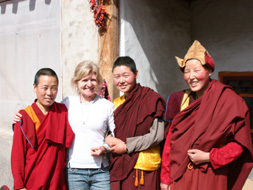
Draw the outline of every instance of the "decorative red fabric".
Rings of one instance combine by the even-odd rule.
[[[32,107],[41,124],[35,132],[35,126],[33,121],[24,110],[21,111],[22,117],[22,121],[15,124],[11,160],[12,171],[14,180],[14,189],[27,188],[27,190],[42,189],[65,189],[65,149],[71,146],[74,134],[68,122],[68,114],[67,109],[64,104],[55,103],[51,106],[50,110],[45,116],[35,103],[33,103]]]
[[[170,143],[168,143],[170,141],[166,141],[167,143],[166,145],[163,150],[162,158],[161,173],[160,177],[161,183],[169,185],[171,184],[170,175],[170,170],[169,166],[170,162]],[[168,133],[167,138],[169,138],[171,136],[172,132],[171,133],[171,129],[170,127]]]
[[[151,89],[147,87],[143,87],[138,84],[136,86],[129,95],[126,99],[124,103],[117,108],[114,113],[114,118],[116,128],[114,129],[115,136],[125,142],[126,138],[130,137],[141,136],[148,133],[153,122],[155,118],[163,118],[165,109],[165,102],[162,97]],[[111,162],[110,169],[111,181],[119,181],[123,180],[131,173],[136,162],[139,154],[137,153],[130,154],[124,154],[120,155],[116,154],[111,154]]]
[[[105,80],[106,79],[103,79],[101,84],[100,87],[100,91],[98,93],[99,96],[108,100],[111,101],[111,100],[108,89],[107,84]]]
[[[207,65],[212,71],[213,72],[215,68],[215,63],[211,56],[206,52],[205,53],[205,61],[206,61],[205,65]]]
[[[214,169],[217,169],[228,164],[237,159],[240,157],[243,151],[243,149],[238,143],[234,142],[231,142],[229,143],[223,147],[219,148],[212,148],[212,150],[210,152],[210,161]]]
[[[244,148],[244,150],[240,158],[231,163],[230,164],[228,176],[228,189],[241,189],[252,167],[253,160],[251,139],[250,134],[249,114],[248,109],[243,99],[236,94],[229,86],[226,86],[215,80],[212,80],[208,88],[202,97],[198,99],[181,112],[173,119],[171,127],[172,134],[170,140],[166,139],[165,147],[164,153],[168,146],[171,145],[170,154],[170,165],[171,181],[177,180],[184,175],[187,165],[190,161],[187,155],[187,150],[193,148],[199,149],[208,152],[210,152],[212,148],[219,148],[226,138],[228,142],[233,140]],[[201,164],[201,171],[206,171],[208,167],[208,164]]]

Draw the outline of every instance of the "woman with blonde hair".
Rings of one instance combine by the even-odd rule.
[[[77,91],[77,95],[65,97],[62,102],[67,106],[69,115],[69,122],[75,134],[75,137],[72,145],[69,150],[67,169],[68,167],[67,175],[68,185],[70,190],[86,190],[90,189],[94,190],[99,189],[109,190],[110,188],[109,161],[106,153],[108,148],[105,142],[106,131],[113,131],[115,127],[113,115],[114,107],[113,103],[97,95],[102,79],[101,75],[100,75],[98,66],[94,63],[90,61],[85,61],[78,64],[74,72],[74,75],[71,81],[73,87],[75,87]]]

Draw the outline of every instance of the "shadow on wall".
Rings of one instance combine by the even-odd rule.
[[[150,85],[150,82],[153,83],[158,93],[162,95],[165,99],[170,94],[175,91],[183,89],[185,85],[182,74],[175,60],[175,55],[179,56],[184,55],[191,43],[191,29],[189,15],[190,15],[189,8],[189,4],[188,0],[164,0],[158,1],[146,0],[134,1],[132,0],[125,3],[126,9],[124,18],[129,24],[131,26],[137,41],[133,43],[133,38],[127,36],[126,46],[135,46],[135,43],[139,44],[139,49],[135,47],[127,47],[126,54],[133,57],[140,71],[139,76],[139,80],[145,79],[141,83],[145,86]],[[147,59],[150,65],[150,70],[148,65],[142,61]],[[146,72],[146,68],[149,72],[149,73]]]
[[[19,1],[20,2],[25,1],[23,0],[16,0],[8,1],[10,0],[6,1],[2,1],[0,0],[1,14],[5,14],[6,13],[6,9],[7,5],[12,5],[12,12],[13,14],[17,14],[18,10]],[[34,11],[35,9],[36,4],[36,0],[30,0],[29,5],[29,11]],[[51,0],[45,0],[45,4],[49,5],[51,2]]]
[[[126,54],[132,56],[136,62],[138,67],[144,69],[149,66],[142,61],[146,58],[150,65],[150,73],[147,74],[140,71],[139,76],[143,75],[150,76],[158,92],[165,98],[171,93],[182,89],[186,86],[182,74],[179,70],[174,56],[183,57],[192,43],[196,38],[205,46],[217,64],[213,78],[218,79],[217,74],[219,70],[237,70],[235,66],[240,60],[247,68],[251,67],[245,61],[250,59],[249,52],[252,45],[252,25],[245,23],[250,23],[253,15],[247,7],[252,7],[253,2],[249,0],[241,2],[234,0],[230,2],[215,0],[217,1],[203,0],[163,0],[159,1],[145,0],[136,1],[131,0],[126,3],[121,3],[125,6],[125,20],[129,23],[133,30],[142,52],[135,48],[136,43],[132,43],[133,39],[129,38],[126,44],[130,43],[133,47],[128,47]],[[151,81],[145,80],[147,86]],[[234,5],[228,8],[228,3]],[[238,14],[232,14],[234,10]],[[210,6],[206,6],[209,2]],[[240,6],[241,15],[239,11]],[[232,10],[226,11],[228,9]]]

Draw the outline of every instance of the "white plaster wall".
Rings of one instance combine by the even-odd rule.
[[[91,60],[98,63],[98,27],[94,23],[93,14],[90,10],[90,5],[88,0],[77,0],[73,1],[67,0],[62,0],[62,19],[61,23],[62,27],[62,39],[61,43],[62,51],[61,59],[63,69],[62,72],[64,73],[63,78],[63,97],[72,94],[77,93],[73,89],[70,84],[71,79],[73,75],[76,65],[82,61],[87,60]]]
[[[224,0],[193,0],[191,6],[192,39],[198,39],[207,49],[214,59],[216,66],[215,71],[213,74],[213,78],[218,79],[218,72],[223,71],[253,71],[253,61],[252,57],[253,53],[253,0],[232,0],[228,1]]]
[[[144,0],[135,1],[131,0],[126,1],[120,0],[120,22],[121,26],[120,31],[120,55],[128,55],[135,59],[139,72],[139,82],[156,90],[165,98],[171,93],[177,91],[186,87],[182,74],[178,69],[174,56],[176,55],[182,58],[185,54],[193,41],[197,39],[205,46],[214,59],[216,64],[216,68],[212,78],[218,79],[218,71],[253,71],[253,63],[251,56],[253,53],[253,11],[253,2],[250,0],[244,0],[240,1],[234,0],[229,1],[221,0],[194,0],[190,1],[184,0],[164,0],[160,1]]]
[[[61,38],[60,33],[60,1],[42,0],[15,0],[1,3],[0,4],[0,88],[0,134],[1,138],[0,145],[0,169],[2,174],[0,176],[0,186],[6,184],[10,187],[12,187],[12,177],[10,167],[10,156],[12,141],[12,133],[11,126],[13,114],[17,109],[22,108],[30,104],[34,101],[35,97],[33,90],[33,84],[34,76],[37,70],[43,67],[50,67],[56,71],[59,77],[60,83],[58,98],[61,99],[61,78],[60,49],[61,51],[60,42]]]
[[[138,82],[145,86],[149,86],[159,93],[165,98],[167,98],[168,94],[186,87],[182,74],[178,67],[174,57],[183,53],[186,52],[191,43],[191,37],[190,14],[188,5],[188,1],[182,0],[162,0],[158,1],[148,0],[141,0],[137,1],[133,0],[120,0],[120,21],[121,25],[120,32],[120,55],[123,56],[127,55],[131,57],[135,60],[139,74]]]

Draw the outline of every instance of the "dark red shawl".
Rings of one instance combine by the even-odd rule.
[[[249,111],[243,99],[236,94],[231,88],[213,79],[202,97],[198,99],[178,114],[176,116],[173,120],[171,126],[172,134],[170,138],[171,145],[170,158],[170,163],[171,181],[177,180],[183,175],[190,160],[187,155],[187,150],[193,148],[202,150],[208,152],[214,147],[219,147],[225,139],[232,139],[244,147],[244,151],[240,158],[230,164],[229,168],[228,185],[229,189],[241,189],[253,165],[253,155],[250,131]],[[208,164],[204,164],[200,166],[204,172],[207,168]]]
[[[163,118],[164,113],[165,109],[165,102],[163,98],[159,94],[155,92],[151,89],[147,87],[143,87],[138,84],[136,86],[129,95],[126,99],[124,103],[117,108],[114,113],[114,118],[116,128],[114,129],[115,136],[125,142],[126,138],[138,136],[141,136],[149,132],[151,126],[155,118]],[[133,169],[133,168],[136,163],[139,153],[133,153],[131,154],[124,154],[120,155],[116,154],[111,154],[111,165],[110,167],[111,181],[120,181],[125,179]]]

